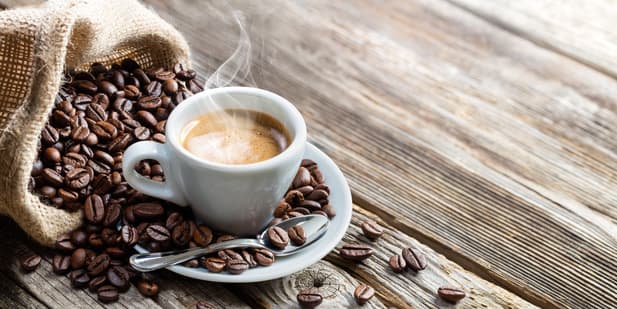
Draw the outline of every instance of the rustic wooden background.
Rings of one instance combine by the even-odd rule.
[[[318,264],[298,274],[270,282],[248,285],[225,285],[197,281],[162,272],[163,291],[156,300],[144,299],[133,289],[112,307],[184,307],[204,298],[222,307],[294,308],[297,289],[317,284],[329,295],[323,306],[353,306],[351,293],[358,282],[369,283],[378,294],[366,307],[450,307],[435,297],[436,287],[448,283],[465,287],[469,295],[458,307],[486,307],[609,308],[617,305],[617,26],[617,2],[609,0],[572,1],[522,0],[516,1],[430,0],[380,1],[213,1],[149,0],[144,2],[181,31],[191,44],[195,68],[200,72],[212,72],[232,54],[242,33],[233,16],[238,15],[251,41],[251,76],[242,70],[232,83],[257,86],[277,92],[297,105],[307,120],[310,140],[332,157],[346,174],[354,195],[354,218],[346,239],[363,239],[358,224],[371,217],[389,228],[387,234],[376,245],[376,256],[358,265],[341,260],[335,251]],[[7,218],[0,221],[0,232],[16,237],[0,238],[0,282],[0,306],[98,307],[95,294],[71,290],[67,279],[53,276],[48,259],[34,274],[21,273],[11,253],[21,246],[32,246]],[[408,245],[420,246],[430,258],[429,269],[417,275],[393,275],[386,266],[388,257]],[[2,1],[9,7],[33,1]]]

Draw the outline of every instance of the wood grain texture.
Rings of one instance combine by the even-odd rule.
[[[617,9],[614,1],[606,0],[578,1],[574,0],[558,1],[541,0],[505,1],[449,0],[449,1],[510,31],[531,40],[538,45],[551,49],[575,59],[611,76],[617,79],[617,30],[614,23],[617,18]]]
[[[539,305],[550,307],[575,306],[601,306],[617,302],[616,260],[617,146],[614,137],[617,130],[616,81],[576,61],[531,43],[444,1],[415,1],[398,2],[356,1],[352,3],[334,1],[272,2],[258,6],[239,1],[230,6],[248,11],[246,20],[254,43],[253,84],[277,92],[296,104],[308,121],[310,138],[342,167],[353,189],[356,201],[402,231],[437,249],[448,257],[488,279]],[[150,3],[191,41],[196,67],[202,71],[215,69],[232,53],[239,28],[222,13],[230,7],[174,1]],[[247,77],[235,83],[251,84]]]

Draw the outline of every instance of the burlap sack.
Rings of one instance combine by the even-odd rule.
[[[36,157],[39,136],[54,102],[65,68],[84,67],[93,62],[100,62],[107,65],[130,56],[143,66],[170,66],[177,62],[188,64],[189,52],[186,42],[178,32],[152,12],[135,1],[127,0],[84,1],[50,1],[40,7],[19,9],[0,12],[0,214],[8,215],[35,240],[46,245],[52,245],[58,236],[79,226],[81,222],[81,212],[71,213],[45,205],[28,188],[32,164]]]

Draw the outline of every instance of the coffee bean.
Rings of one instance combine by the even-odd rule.
[[[163,83],[162,88],[165,93],[165,94],[170,95],[170,96],[175,94],[178,90],[178,82],[172,79],[168,79],[170,80],[165,80]]]
[[[71,241],[75,246],[82,247],[86,245],[88,236],[87,235],[85,231],[77,229],[72,232],[71,233]]]
[[[123,267],[119,266],[111,266],[107,271],[107,279],[110,284],[116,287],[120,290],[124,290],[128,289],[130,283],[129,279],[129,275],[127,271]]]
[[[109,80],[118,88],[122,89],[125,85],[125,81],[124,76],[121,71],[117,70],[113,70],[115,71],[110,72]]]
[[[109,143],[108,146],[109,151],[113,153],[118,152],[126,148],[132,140],[132,135],[130,134],[120,134],[120,135]]]
[[[77,168],[84,167],[87,162],[86,158],[82,155],[77,153],[71,152],[66,154],[65,154],[63,158],[62,159],[63,164],[65,165],[69,165],[73,166]]]
[[[319,189],[315,189],[307,195],[304,195],[305,199],[308,200],[319,201],[323,199],[327,199],[329,196],[328,192],[324,191],[326,190]],[[306,186],[309,187],[311,186]]]
[[[57,191],[56,188],[55,188],[51,186],[42,186],[39,190],[39,192],[41,195],[50,199],[56,196]]]
[[[153,96],[160,96],[162,92],[162,84],[158,81],[152,81],[148,83],[147,84],[147,85],[144,92],[145,94]]]
[[[320,184],[324,183],[325,179],[325,178],[321,172],[318,168],[316,168],[311,171],[313,179],[319,184]]]
[[[290,227],[288,231],[289,238],[291,241],[295,246],[299,246],[303,245],[306,241],[306,235],[304,230],[302,226],[300,225],[296,225],[291,227]]]
[[[42,161],[37,159],[37,160],[34,161],[33,166],[31,171],[31,175],[32,177],[36,177],[41,175],[44,167]]]
[[[64,178],[61,174],[56,171],[50,168],[44,168],[42,174],[43,179],[50,185],[56,187],[60,187],[64,181]]]
[[[54,164],[54,163],[58,163],[60,162],[62,158],[61,154],[59,150],[53,147],[50,147],[46,148],[43,155],[46,162]]]
[[[304,201],[304,197],[302,193],[300,191],[296,190],[291,190],[286,193],[285,198],[285,202],[286,202],[293,207],[297,206],[302,202]]]
[[[238,253],[232,249],[225,249],[227,250],[222,250],[217,252],[217,255],[221,258],[225,260],[239,259],[243,259],[242,255]]]
[[[173,229],[172,234],[172,242],[178,246],[184,246],[188,243],[192,236],[191,231],[190,225],[188,221],[184,221],[184,222],[178,225]]]
[[[138,120],[145,126],[151,127],[155,127],[157,123],[158,123],[156,119],[150,112],[144,110],[140,110],[136,115]]]
[[[107,109],[109,105],[109,98],[106,94],[102,93],[97,93],[92,99],[91,104],[97,104],[103,108],[103,109]]]
[[[321,210],[321,204],[318,202],[311,200],[304,200],[297,205],[300,207],[302,207],[307,209],[311,211]]]
[[[328,214],[321,210],[317,210],[310,213],[312,214],[321,215],[327,218],[329,218]]]
[[[278,205],[273,214],[274,214],[275,217],[281,217],[287,212],[291,210],[291,206],[286,202],[285,201],[281,201]]]
[[[182,214],[178,212],[173,212],[167,217],[165,225],[168,230],[172,230],[178,225],[184,221]]]
[[[255,258],[255,257],[252,253],[245,249],[243,250],[242,250],[240,254],[245,262],[248,264],[249,268],[253,268],[259,265]]]
[[[83,267],[85,265],[86,261],[86,250],[83,248],[78,248],[72,253],[71,258],[71,268],[74,269],[79,269]]]
[[[91,194],[86,200],[84,206],[84,214],[87,221],[94,223],[100,223],[105,217],[105,207],[102,198],[96,194]]]
[[[81,94],[74,97],[72,104],[76,110],[83,111],[85,111],[91,102],[92,104],[92,97],[85,95]]]
[[[332,206],[328,204],[329,205],[324,205],[321,210],[325,212],[328,216],[330,218],[336,216],[336,212]]]
[[[146,110],[154,110],[159,107],[160,107],[162,102],[160,97],[158,96],[144,96],[139,99],[137,105],[138,103],[139,108]],[[141,117],[139,113],[138,111],[138,116]]]
[[[258,264],[262,266],[268,266],[273,264],[275,260],[275,258],[274,254],[270,251],[266,249],[258,248],[259,249],[255,249],[255,258]]]
[[[144,176],[150,176],[151,171],[149,163],[145,161],[140,161],[135,168],[136,171],[140,174]]]
[[[160,133],[157,133],[152,136],[152,140],[159,143],[163,143],[163,145],[166,141],[166,136]]]
[[[320,305],[323,300],[323,296],[319,292],[318,288],[308,288],[310,289],[301,290],[297,295],[297,300],[302,309],[307,309],[314,308]]]
[[[170,233],[164,226],[153,224],[155,225],[150,225],[146,230],[147,235],[153,240],[161,242],[167,241],[170,237]]]
[[[39,265],[41,261],[41,256],[38,255],[31,252],[27,252],[29,253],[23,255],[20,259],[20,264],[22,269],[29,272],[35,270]]]
[[[159,121],[155,127],[155,132],[160,133],[165,133],[166,123],[168,122],[165,120],[161,120],[163,121]]]
[[[202,224],[200,224],[195,230],[193,234],[193,241],[198,245],[204,247],[208,245],[212,242],[213,237],[213,233],[211,229],[208,227]]]
[[[125,96],[126,98],[133,99],[137,99],[141,94],[141,93],[137,85],[126,85],[124,88]]]
[[[198,93],[204,90],[204,85],[200,82],[195,79],[191,79],[186,82],[188,89],[193,93]]]
[[[71,251],[75,249],[75,247],[72,243],[70,234],[62,234],[56,241],[55,245],[56,249],[60,250],[61,251]]]
[[[164,213],[164,208],[158,203],[142,203],[134,205],[133,210],[134,215],[138,218],[147,220],[148,219],[153,219],[162,216]]]
[[[161,70],[162,71],[157,71],[154,75],[155,78],[160,81],[173,80],[171,79],[175,78],[175,74],[174,73],[169,71]]]
[[[50,125],[45,125],[41,133],[41,140],[44,145],[48,145],[49,146],[54,144],[58,142],[59,138],[59,134],[57,130],[53,127]]]
[[[104,249],[106,250],[105,251],[110,257],[119,259],[120,258],[124,257],[124,256],[126,253],[122,248],[118,247],[108,247]],[[115,241],[118,242],[120,241]]]
[[[88,238],[88,242],[91,247],[96,248],[103,246],[103,241],[99,234],[93,233],[91,234],[90,234]]]
[[[105,110],[101,105],[97,104],[89,104],[85,111],[86,115],[86,117],[94,121],[95,122],[99,122],[107,120],[108,116]]]
[[[455,303],[459,301],[465,297],[466,296],[465,291],[459,288],[450,286],[443,286],[438,288],[438,294],[440,298],[448,302]]]
[[[276,248],[281,250],[285,248],[289,242],[289,237],[286,231],[279,227],[275,226],[269,228],[267,233],[270,244]]]
[[[292,187],[295,188],[304,187],[302,186],[310,185],[310,181],[311,177],[310,173],[307,168],[301,167],[300,167],[292,183]]]
[[[176,76],[179,80],[183,81],[187,81],[195,78],[196,77],[196,73],[194,70],[190,70],[184,70],[176,72]]]
[[[360,305],[364,305],[365,304],[374,296],[375,292],[373,288],[365,284],[361,284],[355,289],[354,294],[354,298],[356,302]]]
[[[101,232],[101,240],[102,238],[104,244],[108,246],[112,246],[116,245],[118,241],[116,232],[112,229],[108,228],[104,228]]]
[[[215,273],[218,273],[224,270],[227,264],[226,260],[221,258],[215,257],[209,257],[204,260],[203,259],[202,265],[208,269],[208,271]]]
[[[374,250],[369,246],[362,244],[355,244],[345,243],[341,249],[340,248],[339,254],[344,258],[350,260],[356,261],[360,261],[365,259],[371,256]]]
[[[365,236],[371,240],[375,241],[376,240],[384,233],[384,231],[382,227],[374,221],[370,220],[364,222],[361,226],[361,228]]]
[[[183,266],[191,268],[195,268],[199,267],[199,262],[197,259],[193,259],[182,263]]]
[[[90,173],[88,169],[82,168],[75,168],[66,174],[66,176],[64,180],[67,186],[71,189],[75,190],[79,190],[87,187],[90,182],[92,178],[92,173]]]
[[[227,271],[232,274],[239,274],[243,272],[249,268],[248,264],[242,259],[231,259],[227,261]]]
[[[119,172],[115,171],[111,174],[110,178],[113,185],[119,185],[122,181],[122,176]],[[116,161],[115,158],[114,160]]]
[[[102,195],[107,193],[113,188],[113,184],[111,180],[109,175],[103,174],[99,174],[99,175],[95,177],[91,184],[93,188],[93,193],[96,194]]]
[[[136,285],[139,292],[143,295],[147,297],[153,297],[159,294],[159,285],[154,282],[150,280],[141,279]]]
[[[106,271],[109,266],[111,260],[108,254],[104,253],[102,253],[94,258],[88,265],[87,267],[88,275],[93,276],[97,276],[102,273]]]
[[[139,236],[137,230],[133,227],[129,225],[124,225],[121,230],[122,241],[123,241],[126,245],[131,246],[138,242],[139,238]]]
[[[195,308],[198,309],[216,309],[217,307],[205,301],[201,300],[202,301],[198,301],[195,305]]]
[[[119,298],[118,288],[117,290],[115,286],[110,285],[107,285],[100,287],[97,292],[98,298],[101,302],[105,303],[109,303],[117,301]]]
[[[137,140],[147,140],[150,136],[150,130],[147,128],[143,126],[141,126],[134,129],[133,134]]]
[[[408,268],[414,271],[419,271],[425,269],[427,266],[425,255],[420,251],[416,249],[408,248],[402,249],[402,254],[407,264]]]
[[[312,186],[308,185],[306,186],[300,187],[295,190],[299,191],[304,196],[306,196],[310,194],[310,193],[314,191],[314,188]]]
[[[102,141],[108,141],[112,140],[116,138],[118,134],[118,130],[117,129],[114,125],[109,122],[105,121],[97,121],[91,128],[93,133]]]
[[[100,89],[109,97],[112,97],[118,90],[118,88],[112,83],[108,81],[102,81],[98,84],[100,85]]]
[[[407,264],[404,258],[400,255],[395,255],[390,257],[389,261],[389,265],[393,272],[398,273],[402,273],[406,268]]]
[[[89,283],[88,284],[88,288],[91,292],[95,292],[101,287],[107,283],[106,280],[107,280],[105,275],[103,275],[91,279]]]
[[[70,260],[71,260],[70,256],[65,256],[58,254],[57,254],[53,257],[52,264],[52,269],[54,273],[61,275],[68,273],[70,269],[71,264]]]
[[[89,135],[90,134],[90,130],[86,127],[82,126],[79,126],[72,130],[71,137],[72,140],[76,142],[80,143],[84,142]]]
[[[90,277],[89,277],[84,269],[78,269],[71,271],[69,274],[69,278],[73,286],[77,288],[82,288],[87,286],[90,280]]]
[[[100,174],[107,174],[111,173],[112,169],[112,167],[105,164],[97,160],[93,159],[94,160],[89,160],[86,165],[91,168],[95,173]]]

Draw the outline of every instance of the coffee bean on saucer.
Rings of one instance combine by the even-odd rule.
[[[20,264],[22,269],[29,272],[35,270],[39,265],[41,261],[41,256],[38,255],[32,252],[29,252],[20,257]]]
[[[193,233],[193,241],[198,245],[204,247],[208,245],[212,242],[213,237],[213,233],[211,229],[206,226],[202,224],[199,224]]]
[[[183,266],[191,268],[195,268],[199,267],[200,264],[198,259],[194,259],[187,261],[181,264],[183,265]]]
[[[246,261],[249,266],[249,268],[253,268],[259,265],[256,260],[254,255],[252,253],[245,249],[246,250],[242,250],[240,254],[242,254],[241,255],[245,262]]]
[[[375,241],[376,240],[382,235],[384,231],[382,227],[374,221],[370,220],[364,222],[361,226],[361,228],[365,236],[371,240]]]
[[[286,202],[284,201],[279,202],[279,203],[274,211],[273,215],[278,218],[283,216],[284,214],[292,209],[290,205]]]
[[[319,202],[311,200],[305,200],[297,204],[297,206],[305,208],[311,211],[321,210],[321,205]]]
[[[408,268],[416,272],[425,269],[427,266],[426,258],[424,254],[419,250],[410,248],[406,248],[402,250],[402,255],[406,262]]]
[[[462,299],[466,296],[465,291],[459,288],[450,286],[443,286],[438,288],[438,294],[440,298],[444,300],[452,303],[456,303]]]
[[[389,261],[389,265],[393,272],[397,273],[401,273],[405,270],[407,265],[405,259],[400,255],[395,255],[390,257]]]
[[[296,190],[291,190],[286,193],[284,200],[293,207],[298,206],[303,200],[304,202],[304,197],[302,193],[300,191]]]
[[[97,292],[98,298],[101,302],[106,303],[114,302],[118,300],[119,299],[119,295],[118,290],[117,288],[111,285],[106,285],[101,287],[100,287]]]
[[[361,284],[355,289],[354,294],[354,298],[356,302],[360,305],[364,305],[365,304],[374,296],[375,292],[373,288],[365,284]]]
[[[202,265],[208,269],[208,271],[215,273],[218,273],[224,270],[227,264],[226,260],[221,258],[215,257],[209,257],[203,260],[202,261]]]
[[[232,259],[227,261],[227,271],[232,274],[239,274],[243,272],[249,268],[248,264],[242,259]]]
[[[325,212],[328,216],[330,218],[334,218],[332,217],[336,216],[336,212],[332,206],[328,204],[323,206],[322,206],[321,210]]]
[[[309,170],[304,167],[300,167],[298,170],[297,174],[296,174],[292,183],[292,187],[295,188],[304,187],[302,186],[310,185],[311,176]]]
[[[365,259],[369,257],[373,254],[373,250],[370,246],[362,244],[355,244],[345,243],[341,249],[339,250],[339,254],[344,258],[350,260],[356,261],[360,261]]]
[[[274,254],[270,251],[266,249],[258,248],[259,249],[255,249],[255,258],[258,264],[262,266],[269,266],[273,264],[275,260],[275,258]]]
[[[317,288],[311,288],[300,291],[297,295],[297,300],[301,308],[306,309],[314,308],[320,305],[323,301],[323,297]]]
[[[309,185],[301,187],[295,189],[304,195],[302,196],[306,196],[308,195],[315,190],[314,189],[312,186]]]
[[[70,269],[70,256],[65,256],[58,254],[57,254],[53,257],[52,262],[52,268],[53,272],[59,275],[62,275],[68,273]]]
[[[277,226],[274,226],[269,228],[267,233],[270,244],[275,247],[282,250],[286,247],[289,242],[289,237],[286,231],[281,228]]]
[[[290,227],[288,231],[288,235],[290,240],[295,246],[299,246],[303,245],[306,241],[306,235],[304,230],[302,226],[300,225],[296,225],[291,227]]]
[[[236,252],[232,249],[224,249],[226,250],[221,250],[217,252],[218,256],[223,259],[226,260],[238,259],[242,259],[244,258],[240,254]]]
[[[153,297],[159,294],[159,288],[158,284],[150,280],[142,279],[137,283],[137,288],[139,292],[143,295],[147,297]]]
[[[316,189],[314,190],[308,194],[304,194],[305,199],[308,200],[319,201],[325,199],[327,199],[329,196],[328,192],[324,191],[326,190],[318,189]]]

